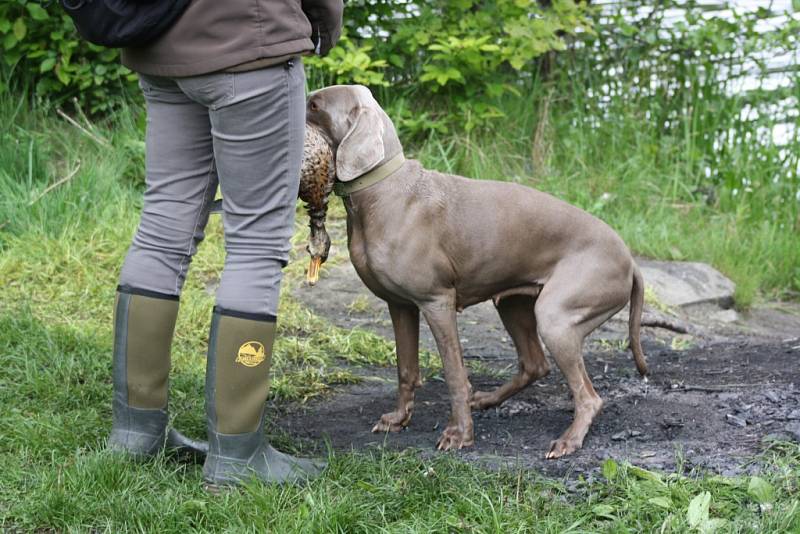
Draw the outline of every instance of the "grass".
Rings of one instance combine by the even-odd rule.
[[[0,376],[0,401],[6,410],[0,424],[0,470],[0,527],[5,531],[27,531],[46,528],[57,531],[146,532],[224,531],[321,532],[507,532],[686,531],[692,522],[724,521],[724,531],[785,532],[800,528],[799,488],[800,448],[778,443],[764,453],[765,478],[664,475],[609,461],[602,466],[604,477],[567,483],[538,477],[535,472],[509,467],[496,472],[465,464],[452,455],[439,455],[429,461],[412,451],[338,454],[330,456],[331,467],[323,478],[304,487],[264,487],[253,483],[241,492],[210,497],[201,488],[199,466],[175,462],[165,457],[141,464],[104,452],[103,443],[110,422],[108,337],[66,324],[49,324],[37,319],[31,310],[22,307],[0,317],[0,354],[4,355]],[[173,405],[180,412],[200,412],[202,379],[184,371],[175,375]],[[689,504],[707,493],[711,503],[706,515],[692,516]],[[199,434],[199,420],[178,422],[194,434]],[[284,449],[292,450],[291,442],[279,442]]]
[[[332,454],[327,475],[305,487],[262,487],[255,484],[233,494],[210,496],[201,490],[199,467],[163,458],[140,464],[107,454],[102,448],[110,425],[110,359],[112,302],[118,270],[136,224],[140,202],[139,175],[141,171],[140,109],[134,105],[98,126],[83,122],[91,136],[17,94],[0,90],[0,390],[0,529],[7,531],[93,531],[456,532],[560,532],[709,530],[779,532],[800,531],[800,448],[786,444],[772,444],[763,455],[764,477],[721,478],[698,472],[659,474],[608,461],[603,467],[604,476],[569,481],[549,480],[522,469],[487,470],[444,454],[425,460],[414,451]],[[687,199],[683,187],[674,188],[684,164],[663,165],[663,156],[676,148],[658,145],[631,120],[595,132],[567,127],[572,119],[553,110],[539,167],[531,168],[531,145],[536,126],[532,97],[505,103],[508,119],[488,131],[435,136],[410,149],[430,167],[479,177],[516,180],[550,191],[601,216],[619,231],[636,252],[656,257],[708,260],[737,280],[739,305],[798,290],[800,237],[784,228],[788,214],[762,219],[765,192],[734,209]],[[338,329],[283,293],[270,404],[305,400],[357,379],[348,365],[391,365],[393,344],[366,331]],[[171,405],[179,426],[193,436],[203,435],[202,397],[205,343],[213,298],[205,288],[217,278],[223,262],[220,220],[213,217],[185,288],[173,354]],[[301,280],[305,263],[303,214],[299,212],[293,262],[288,269],[285,289]],[[297,450],[299,445],[273,428],[270,437],[286,450]],[[437,368],[437,358],[424,353],[423,366]],[[365,301],[353,301],[352,313],[364,311]],[[342,219],[342,210],[336,201],[331,217]]]

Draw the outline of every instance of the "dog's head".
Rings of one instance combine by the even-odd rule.
[[[367,87],[360,85],[338,85],[321,89],[310,94],[307,101],[307,122],[319,128],[329,141],[335,152],[337,178],[344,182],[352,180],[364,174],[402,151],[401,146],[392,121],[379,105]]]

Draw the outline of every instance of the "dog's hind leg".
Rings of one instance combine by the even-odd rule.
[[[624,306],[630,297],[631,287],[630,276],[620,269],[595,270],[588,274],[585,270],[572,268],[557,272],[544,287],[535,305],[535,312],[542,339],[568,383],[574,402],[574,419],[566,431],[556,440],[552,441],[545,458],[557,458],[571,453],[580,448],[593,421],[603,406],[603,401],[595,390],[585,368],[582,352],[584,340],[587,335]],[[578,267],[582,262],[574,262]]]
[[[574,330],[568,327],[557,328],[551,322],[549,330],[542,329],[542,337],[558,366],[566,378],[572,395],[575,408],[573,421],[566,431],[556,440],[552,441],[549,450],[546,455],[547,459],[557,458],[569,454],[582,447],[584,439],[595,417],[601,410],[603,402],[594,389],[585,368],[581,352],[584,338]]]
[[[474,393],[471,400],[471,408],[485,409],[499,405],[534,381],[547,375],[550,369],[538,337],[534,312],[534,298],[526,295],[512,295],[500,299],[496,306],[497,310],[506,329],[514,342],[519,357],[519,369],[516,375],[510,380],[492,391],[479,391]]]
[[[390,303],[389,309],[395,333],[398,378],[398,390],[397,407],[394,411],[382,415],[380,419],[373,428],[371,432],[398,432],[408,425],[412,416],[414,407],[415,388],[421,385],[418,354],[419,350],[419,310],[414,306],[403,306]]]

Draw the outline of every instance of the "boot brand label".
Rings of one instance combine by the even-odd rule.
[[[247,367],[253,367],[257,366],[265,360],[265,350],[262,343],[255,341],[249,341],[240,346],[235,362],[243,365]]]

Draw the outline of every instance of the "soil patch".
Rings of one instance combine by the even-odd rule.
[[[491,466],[520,465],[553,476],[595,471],[604,458],[611,457],[651,469],[673,470],[680,461],[686,467],[700,467],[727,475],[759,469],[751,461],[767,437],[800,440],[800,316],[797,305],[766,306],[721,322],[713,314],[721,308],[705,305],[666,311],[669,318],[691,326],[691,334],[681,334],[660,328],[644,328],[643,343],[651,373],[647,382],[637,375],[630,352],[624,349],[628,317],[626,309],[595,331],[587,341],[584,353],[587,369],[605,405],[586,438],[583,449],[561,460],[544,460],[550,441],[558,437],[571,422],[573,406],[566,382],[554,364],[551,373],[497,408],[474,413],[475,447],[450,454]],[[433,373],[417,392],[416,409],[409,428],[397,434],[374,434],[369,431],[382,413],[393,410],[397,386],[394,368],[362,367],[351,369],[364,378],[360,384],[338,387],[335,392],[307,405],[284,407],[276,424],[284,431],[320,446],[327,438],[336,451],[384,447],[392,451],[415,447],[422,456],[440,454],[433,447],[449,416],[449,399],[443,377]],[[297,287],[293,295],[321,316],[344,328],[363,328],[394,339],[386,305],[368,292],[347,261],[328,269],[317,287]],[[459,330],[466,360],[480,361],[479,372],[470,373],[474,390],[494,389],[517,370],[516,351],[490,302],[469,308],[459,315]],[[427,325],[421,322],[421,348],[435,351],[435,345]],[[662,314],[663,310],[646,310],[646,314]]]
[[[587,355],[586,364],[594,384],[606,405],[595,421],[582,449],[564,460],[543,460],[550,441],[555,438],[572,422],[572,406],[568,389],[558,369],[499,407],[474,414],[476,442],[472,449],[455,453],[464,458],[496,465],[519,464],[552,476],[594,470],[607,456],[652,469],[673,469],[681,456],[686,467],[700,466],[726,475],[741,473],[766,436],[800,439],[800,375],[797,370],[800,348],[794,344],[729,343],[677,352],[648,343],[645,347],[652,374],[647,383],[637,376],[629,354],[619,351]],[[383,446],[394,451],[416,446],[424,454],[439,454],[432,449],[450,413],[446,384],[438,377],[428,380],[418,392],[415,414],[408,429],[396,434],[374,434],[369,431],[382,413],[393,409],[396,384],[392,369],[374,368],[361,384],[340,389],[333,395],[308,406],[291,409],[277,424],[292,435],[320,442],[328,438],[336,451]],[[499,386],[501,380],[484,376],[471,377],[476,390]]]

